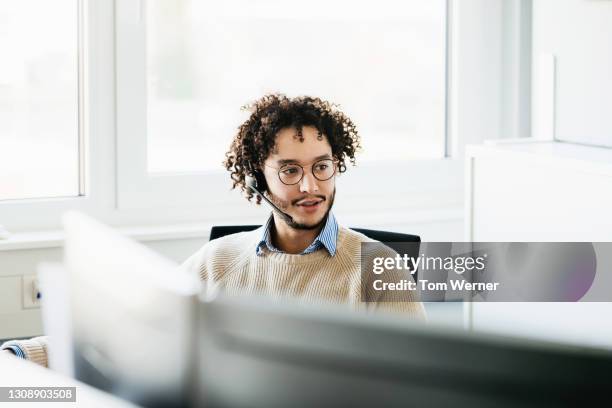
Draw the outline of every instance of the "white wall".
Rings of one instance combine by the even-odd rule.
[[[533,52],[534,70],[538,69],[537,63],[542,61],[542,55],[552,54],[555,58],[556,81],[554,102],[555,112],[554,126],[556,139],[612,147],[612,47],[612,2],[592,0],[533,0]]]
[[[484,147],[473,150],[467,163],[468,184],[471,188],[466,194],[466,239],[476,241],[611,241],[610,211],[612,200],[610,185],[612,150],[605,148],[593,148],[549,142],[538,144],[524,144]],[[532,74],[534,90],[542,89],[542,80],[548,78],[554,81],[552,93],[537,94],[545,100],[534,100],[534,120],[544,124],[533,129],[551,129],[552,135],[533,134],[534,137],[554,136],[557,140],[612,147],[612,18],[612,2],[591,0],[532,0]],[[472,305],[470,319],[473,329],[601,346],[612,347],[612,303],[582,303],[480,303]],[[552,54],[555,62],[546,73],[542,70]],[[550,125],[546,116],[547,108],[555,110]]]

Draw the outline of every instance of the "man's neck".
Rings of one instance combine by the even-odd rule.
[[[324,223],[314,229],[309,230],[303,229],[296,229],[288,226],[277,214],[273,214],[273,224],[271,230],[271,236],[273,245],[283,252],[291,254],[299,254],[301,253],[312,244],[324,226]]]

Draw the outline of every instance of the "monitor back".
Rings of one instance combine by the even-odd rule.
[[[96,387],[145,406],[184,406],[190,398],[189,393],[194,367],[195,327],[199,280],[177,269],[176,265],[140,244],[80,213],[69,213],[63,218],[66,235],[65,264],[68,271],[71,296],[71,310],[74,350],[74,372],[76,378]]]
[[[218,407],[270,407],[343,406],[358,407],[395,406],[460,407],[575,406],[600,397],[605,399],[612,384],[612,352],[556,344],[506,338],[432,327],[391,316],[369,315],[326,308],[308,307],[286,303],[281,305],[254,298],[220,298],[201,307],[200,382],[199,405]]]

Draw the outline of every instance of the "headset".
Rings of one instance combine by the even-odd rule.
[[[268,191],[267,184],[265,178],[262,173],[255,171],[254,176],[245,176],[245,183],[248,188],[256,194],[258,195],[276,211],[286,222],[290,224],[294,223],[293,218],[288,214],[284,212],[270,200],[266,197],[262,191]]]

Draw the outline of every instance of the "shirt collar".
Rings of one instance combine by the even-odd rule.
[[[322,247],[326,249],[331,256],[335,256],[338,233],[338,224],[331,210],[328,214],[324,227],[315,239],[300,255],[304,255],[314,252]],[[264,246],[271,252],[284,253],[272,244],[271,237],[271,229],[274,218],[271,215],[265,224],[261,238],[256,248],[256,252],[258,256],[264,255],[262,250]]]

